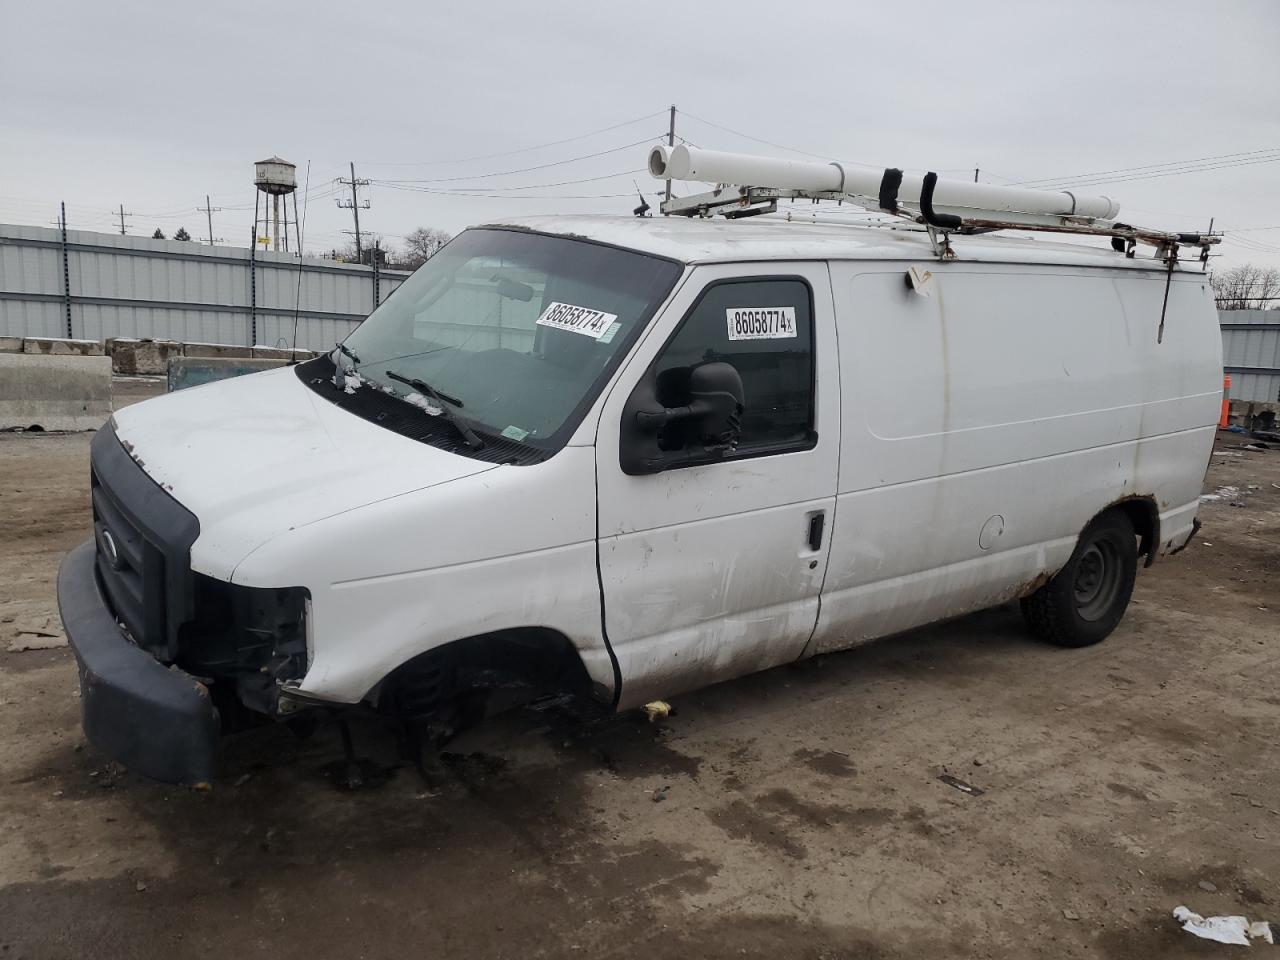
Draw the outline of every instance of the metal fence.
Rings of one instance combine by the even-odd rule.
[[[255,250],[73,230],[0,224],[0,336],[61,337],[102,340],[113,336],[241,345],[293,346],[322,350],[343,337],[409,275],[403,272]]]
[[[321,351],[342,338],[409,275],[403,272],[255,250],[55,228],[0,224],[0,336],[55,337],[102,340],[111,337],[155,338],[185,342],[299,347]],[[1231,399],[1280,402],[1280,310],[1220,310],[1225,372],[1232,376]],[[500,316],[494,329],[502,336],[503,320]]]
[[[1280,310],[1219,310],[1219,320],[1222,332],[1224,370],[1232,379],[1229,398],[1235,400],[1275,403],[1280,401]]]

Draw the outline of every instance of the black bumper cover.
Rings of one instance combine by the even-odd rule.
[[[94,746],[136,773],[164,782],[191,785],[207,785],[212,778],[219,727],[218,715],[203,684],[177,668],[166,667],[123,635],[105,601],[95,573],[95,544],[91,540],[68,553],[58,574],[58,604],[64,627],[78,661],[85,735]]]

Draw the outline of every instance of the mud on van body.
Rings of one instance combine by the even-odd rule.
[[[409,279],[330,355],[299,365],[192,389],[120,410],[92,444],[93,539],[68,555],[58,579],[61,611],[81,668],[85,730],[93,743],[142,774],[179,783],[212,778],[219,731],[240,711],[274,718],[362,703],[444,731],[483,714],[491,692],[568,690],[616,710],[1021,597],[1032,631],[1063,646],[1101,641],[1125,612],[1137,566],[1183,546],[1192,533],[1221,397],[1220,338],[1204,274],[1083,246],[991,237],[963,238],[953,262],[936,262],[925,234],[771,222],[558,216],[467,230]],[[933,273],[926,292],[905,281],[909,268]]]

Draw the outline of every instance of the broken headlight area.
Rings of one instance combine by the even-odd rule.
[[[238,725],[234,718],[246,708],[256,714],[277,715],[280,686],[303,678],[308,666],[307,617],[309,598],[305,588],[255,588],[235,585],[196,574],[194,595],[196,616],[179,628],[177,666],[206,682],[219,706],[225,727]]]

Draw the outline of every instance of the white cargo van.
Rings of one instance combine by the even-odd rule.
[[[1221,398],[1220,340],[1207,279],[1199,267],[1066,243],[947,231],[714,218],[577,216],[515,220],[465,231],[412,276],[329,356],[173,394],[120,410],[92,442],[93,539],[68,555],[59,577],[60,610],[80,664],[85,728],[91,741],[137,771],[172,783],[211,779],[219,730],[240,710],[286,719],[302,711],[364,703],[445,732],[484,713],[487,694],[514,686],[584,694],[616,710],[1019,598],[1033,633],[1064,647],[1096,643],[1113,630],[1129,602],[1137,565],[1183,547],[1192,534]]]

